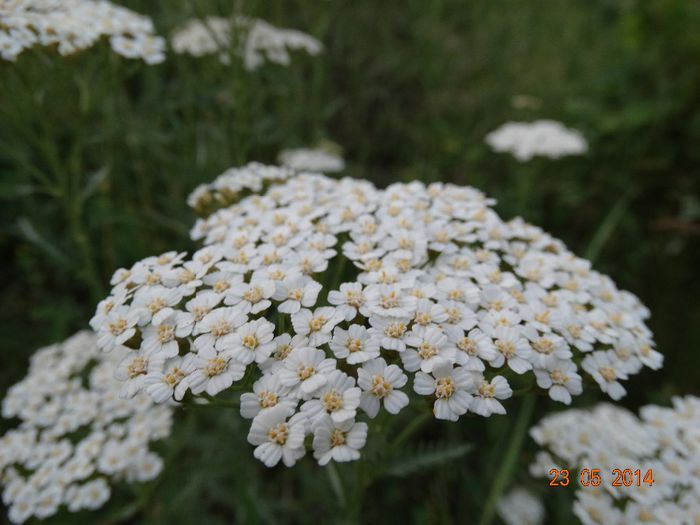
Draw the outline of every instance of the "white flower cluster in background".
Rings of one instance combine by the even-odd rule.
[[[235,46],[243,61],[245,68],[250,71],[258,68],[266,62],[287,65],[291,62],[290,50],[301,50],[313,56],[320,54],[324,48],[318,40],[307,34],[297,30],[278,28],[262,20],[239,16],[231,19],[209,16],[203,19],[191,19],[175,30],[171,38],[171,46],[177,54],[187,54],[198,57],[217,53],[223,63],[229,63],[229,55],[228,51],[232,44],[232,39],[240,39],[240,45]],[[236,35],[239,31],[241,36]]]
[[[113,274],[111,295],[101,302],[90,325],[98,332],[98,346],[107,351],[124,344],[134,349],[117,369],[126,397],[144,391],[159,403],[188,396],[214,396],[231,388],[253,390],[240,396],[242,417],[253,419],[249,441],[256,446],[255,455],[270,467],[281,460],[289,467],[306,452],[305,437],[311,433],[313,453],[319,462],[356,460],[367,436],[367,421],[383,410],[395,415],[408,405],[411,390],[429,400],[436,418],[455,421],[468,412],[483,416],[506,413],[501,401],[513,395],[509,382],[536,383],[554,399],[566,403],[582,392],[582,368],[615,400],[626,393],[621,382],[645,367],[658,368],[663,361],[644,322],[649,313],[634,295],[618,289],[611,279],[591,269],[590,263],[571,254],[562,242],[520,219],[504,222],[490,207],[494,202],[475,189],[447,184],[396,183],[381,191],[367,181],[305,173],[268,186],[262,195],[252,194],[197,221],[191,235],[205,245],[190,257],[174,252],[148,258]]]
[[[10,388],[2,404],[2,417],[19,419],[20,424],[0,438],[0,482],[4,487],[2,497],[9,510],[9,520],[20,524],[31,517],[46,518],[55,514],[64,506],[71,512],[101,507],[110,497],[110,481],[142,482],[156,478],[162,467],[162,459],[148,449],[149,442],[167,437],[170,433],[172,410],[168,405],[156,405],[144,394],[127,401],[119,397],[121,383],[113,378],[115,368],[129,350],[121,347],[109,354],[98,351],[94,333],[80,332],[62,343],[40,349],[32,356],[28,377]]]
[[[307,148],[283,150],[279,156],[279,162],[284,166],[286,166],[296,171],[304,171],[326,173],[334,173],[343,171],[345,168],[345,163],[342,157],[327,150],[318,148],[315,149]]]
[[[214,182],[207,184],[201,184],[188,196],[187,204],[199,213],[205,213],[210,210],[224,207],[251,193],[260,193],[272,183],[285,181],[295,173],[291,168],[266,165],[255,162],[251,162],[243,166],[230,168],[216,178]]]
[[[532,494],[531,492],[522,488],[518,487],[503,496],[499,501],[497,507],[497,511],[499,516],[506,525],[539,525],[543,523],[545,518],[545,509],[541,499]]]
[[[550,120],[540,120],[529,123],[517,122],[510,122],[489,133],[486,137],[486,142],[494,151],[510,153],[518,160],[523,162],[531,159],[536,156],[542,156],[556,159],[564,156],[584,154],[588,148],[586,140],[578,131],[565,127],[562,123]]]
[[[571,485],[576,488],[575,515],[586,525],[600,524],[621,525],[641,523],[691,525],[700,523],[700,399],[692,396],[673,398],[671,408],[652,405],[641,408],[639,418],[625,409],[602,403],[592,410],[569,410],[546,417],[530,431],[533,438],[544,450],[540,452],[531,468],[532,474],[539,477],[547,476],[551,468],[564,468],[570,471]],[[583,469],[600,469],[600,485],[590,484],[591,476],[584,477],[585,486],[580,485],[579,472]],[[630,470],[631,474],[620,477],[613,469]]]
[[[55,46],[61,55],[70,55],[92,46],[103,37],[107,37],[114,52],[127,58],[144,60],[148,64],[161,63],[165,58],[165,40],[155,34],[153,24],[150,18],[104,0],[3,0],[0,4],[0,57],[13,62],[24,50],[36,46]]]

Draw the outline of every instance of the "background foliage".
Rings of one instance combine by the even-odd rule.
[[[22,55],[16,64],[0,63],[0,294],[0,394],[23,376],[28,358],[36,347],[62,339],[86,324],[114,269],[151,254],[193,247],[186,233],[195,218],[184,203],[189,190],[230,166],[250,160],[274,162],[280,148],[311,145],[329,138],[343,147],[350,175],[369,178],[381,187],[397,180],[447,181],[476,186],[499,200],[497,209],[504,218],[518,214],[548,230],[642,299],[653,312],[650,324],[666,363],[661,373],[645,373],[628,382],[627,406],[666,401],[675,393],[700,393],[700,278],[700,175],[700,5],[690,0],[560,0],[546,3],[524,1],[402,0],[376,2],[276,0],[267,2],[236,1],[235,10],[306,31],[323,41],[327,51],[318,58],[296,55],[290,68],[268,65],[253,73],[221,65],[215,57],[200,59],[173,55],[154,68],[116,57],[104,44],[66,60],[40,48]],[[125,490],[99,514],[61,516],[56,522],[147,522],[151,523],[312,522],[332,514],[351,518],[352,493],[343,494],[310,459],[291,471],[268,470],[254,461],[236,413],[185,412],[173,439],[162,448],[169,459],[165,474],[154,484]],[[514,399],[509,417],[436,424],[393,447],[396,457],[378,465],[361,510],[362,521],[375,522],[388,516],[414,523],[465,522],[493,503],[488,494],[523,479],[532,443],[504,464],[503,449],[523,428],[553,406],[538,398],[532,418],[525,402]],[[521,163],[488,150],[483,135],[506,121],[553,118],[583,131],[591,150],[586,157]],[[122,2],[153,17],[162,35],[189,17],[232,12],[229,1]],[[536,487],[546,497],[552,523],[563,522],[568,515],[567,495]],[[392,428],[383,437],[390,443],[412,429]],[[355,468],[339,468],[341,479],[351,487]],[[600,399],[589,394],[577,402],[581,406]]]

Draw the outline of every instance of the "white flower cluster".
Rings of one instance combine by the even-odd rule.
[[[103,37],[108,37],[113,51],[127,58],[144,60],[148,64],[161,63],[165,58],[165,40],[155,34],[153,24],[150,18],[104,0],[3,0],[0,4],[0,57],[13,62],[23,51],[36,45],[55,46],[61,55],[70,55],[90,47]]]
[[[279,156],[279,162],[283,165],[288,167],[296,171],[304,171],[326,173],[334,173],[343,171],[345,168],[345,163],[342,157],[324,149],[317,148],[317,149],[302,148],[300,149],[291,149],[282,151]]]
[[[511,154],[518,160],[522,162],[530,160],[535,156],[542,156],[556,159],[563,156],[584,154],[588,147],[584,138],[578,131],[564,127],[562,123],[550,120],[540,120],[529,123],[510,122],[489,133],[486,137],[487,144],[496,152],[506,152]]]
[[[534,476],[547,476],[551,468],[564,468],[570,470],[571,484],[577,486],[574,514],[586,525],[604,524],[619,525],[638,523],[693,525],[700,523],[700,399],[692,396],[673,398],[673,408],[652,405],[641,408],[639,417],[621,408],[602,403],[592,410],[568,410],[547,417],[530,430],[532,437],[545,450],[540,452],[530,470]],[[584,486],[577,477],[581,469],[600,469],[600,479],[591,483],[592,477],[584,475]],[[622,476],[613,469],[622,470]]]
[[[241,396],[241,416],[253,419],[249,441],[258,447],[254,454],[270,466],[282,459],[288,467],[305,453],[304,437],[312,432],[314,454],[320,463],[357,459],[368,429],[359,414],[374,418],[381,408],[394,415],[408,404],[409,376],[415,392],[430,399],[436,418],[454,421],[469,411],[482,416],[506,413],[500,401],[511,396],[510,381],[530,372],[553,399],[568,403],[583,390],[579,364],[615,399],[625,394],[620,382],[647,366],[658,369],[662,360],[643,321],[649,313],[633,294],[618,290],[611,279],[591,269],[590,263],[569,253],[563,243],[519,219],[504,223],[490,207],[493,202],[475,189],[445,184],[394,184],[382,191],[366,181],[305,173],[267,187],[264,195],[251,195],[196,222],[191,236],[206,245],[190,257],[174,252],[148,258],[114,274],[112,294],[101,302],[90,325],[98,332],[98,345],[106,351],[124,344],[135,349],[118,368],[125,396],[144,391],[157,402],[223,392],[234,385],[254,390]]]
[[[199,185],[188,197],[187,204],[196,211],[203,214],[213,209],[219,209],[237,201],[242,197],[252,193],[260,193],[271,184],[287,180],[294,172],[291,168],[266,165],[255,162],[251,162],[243,166],[231,168],[222,173],[212,183]]]
[[[545,509],[541,499],[537,497],[527,490],[519,487],[512,490],[501,498],[498,503],[497,508],[498,515],[506,525],[539,525],[543,523],[545,518]]]
[[[258,68],[267,61],[282,65],[288,65],[291,60],[289,50],[302,50],[313,56],[322,52],[323,46],[318,40],[298,30],[278,28],[262,20],[239,16],[232,19],[210,16],[203,19],[191,19],[174,31],[170,41],[174,51],[179,54],[187,54],[197,57],[218,53],[220,61],[228,64],[229,56],[227,51],[231,45],[232,33],[241,32],[242,36],[238,52],[242,57],[246,69],[250,71]]]
[[[2,406],[2,417],[20,419],[20,425],[0,438],[0,483],[5,487],[1,497],[9,509],[9,520],[20,524],[31,517],[46,518],[55,514],[64,505],[70,512],[101,507],[110,497],[110,481],[142,482],[156,478],[162,467],[162,459],[148,449],[149,442],[166,437],[170,434],[172,409],[165,405],[155,405],[145,394],[128,401],[119,397],[121,383],[113,378],[115,366],[129,350],[121,348],[109,355],[97,350],[95,334],[82,331],[62,343],[38,350],[32,357],[28,376],[9,390]]]

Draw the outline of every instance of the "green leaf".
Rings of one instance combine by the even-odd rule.
[[[406,453],[397,454],[397,459],[386,467],[383,472],[384,475],[398,477],[405,477],[422,470],[433,468],[448,462],[456,460],[464,456],[474,448],[472,444],[466,443],[451,445],[445,446],[444,444],[421,446],[412,453],[404,454]]]
[[[103,166],[103,167],[93,173],[89,176],[83,189],[81,195],[82,199],[86,200],[96,192],[100,185],[108,176],[110,172],[109,168],[107,166]]]
[[[17,227],[21,236],[44,252],[56,262],[63,266],[69,266],[70,259],[39,233],[28,218],[24,217],[20,217],[17,222]]]

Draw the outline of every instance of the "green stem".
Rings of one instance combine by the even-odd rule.
[[[432,419],[433,415],[431,412],[426,411],[415,417],[411,420],[397,436],[391,444],[391,448],[395,449],[407,440],[427,422]]]
[[[604,246],[614,232],[624,215],[633,196],[635,191],[634,187],[631,187],[623,193],[600,224],[592,238],[586,251],[584,257],[593,263],[598,257]]]
[[[502,458],[499,468],[489,490],[489,493],[479,525],[490,525],[494,517],[497,504],[512,475],[516,465],[532,415],[535,403],[535,396],[531,395],[524,398],[516,421],[514,425],[506,451]]]
[[[345,492],[336,466],[334,462],[330,461],[325,468],[329,481],[334,492],[340,508],[345,510],[347,503]]]

